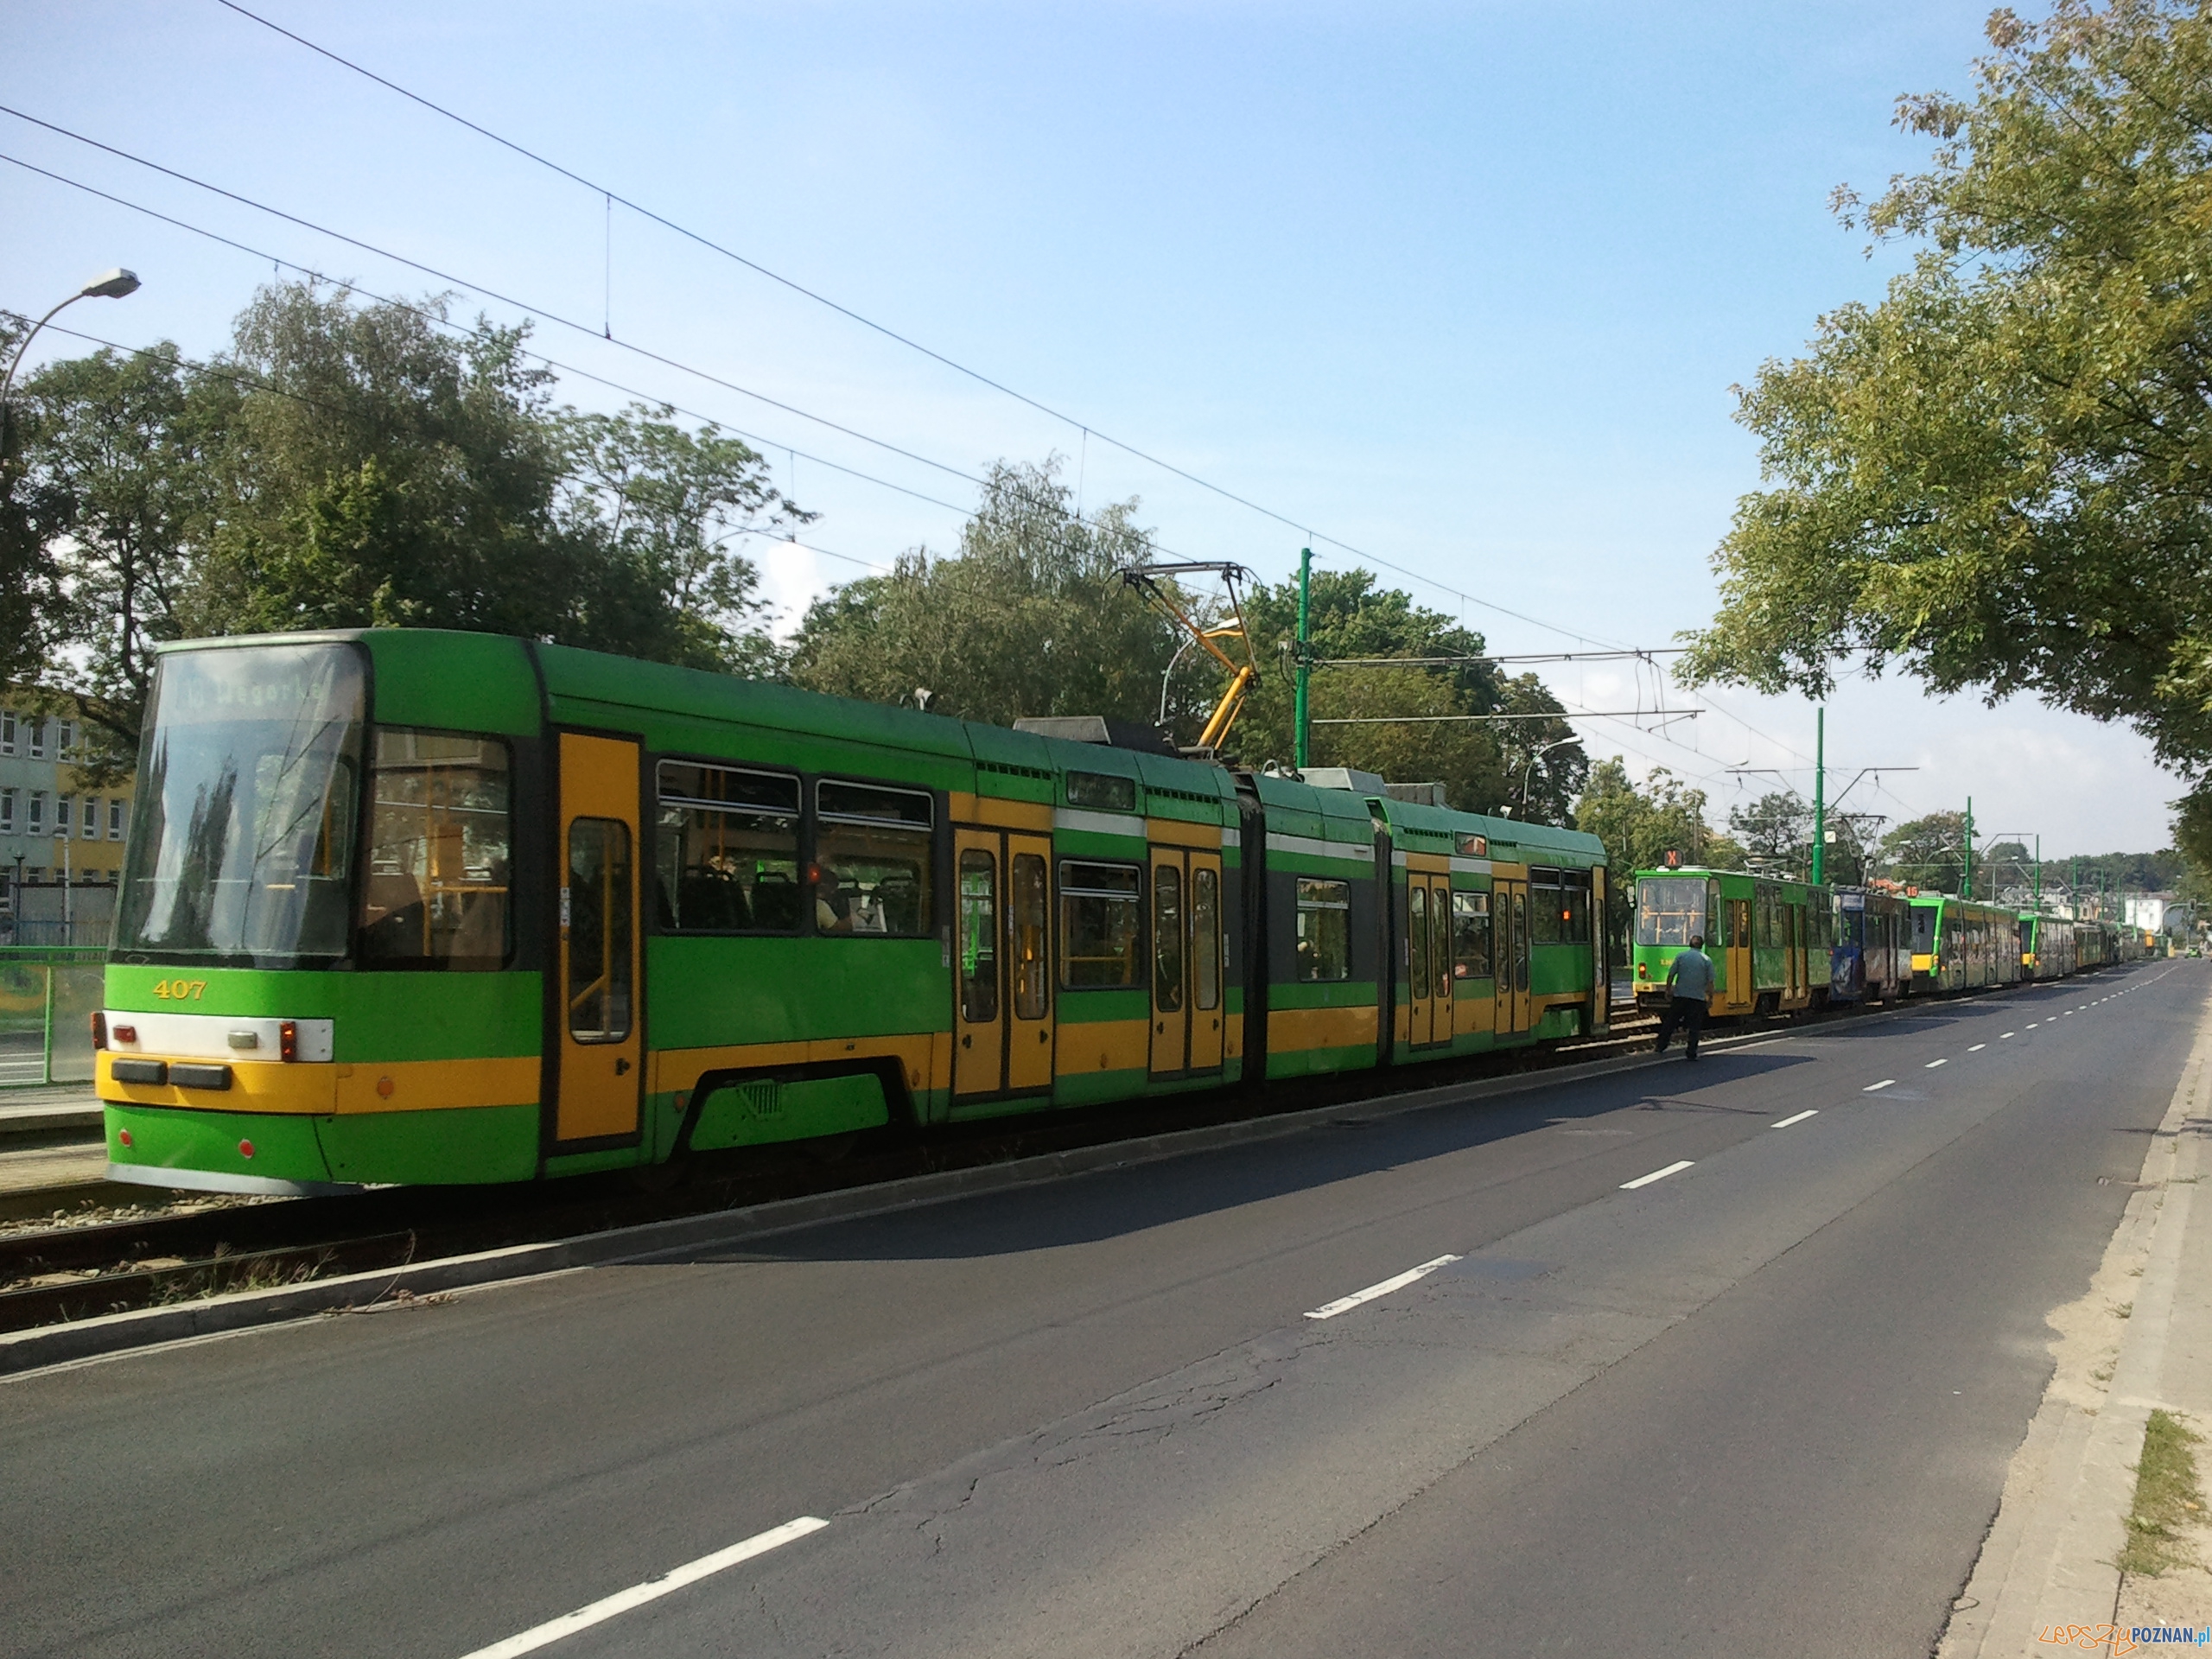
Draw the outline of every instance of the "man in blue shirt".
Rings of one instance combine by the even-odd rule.
[[[1703,936],[1691,935],[1688,945],[1674,957],[1666,977],[1671,1000],[1661,1020],[1656,1052],[1664,1054],[1678,1026],[1684,1030],[1687,1060],[1697,1060],[1699,1040],[1714,979],[1713,963],[1702,953]]]

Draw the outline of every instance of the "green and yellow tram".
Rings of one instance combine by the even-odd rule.
[[[131,842],[96,1041],[112,1174],[160,1185],[280,1192],[376,1184],[505,1182],[663,1163],[684,1154],[1389,1065],[1603,1029],[1603,851],[1596,838],[1403,801],[1356,773],[1345,787],[1229,770],[1147,746],[997,728],[493,635],[379,630],[186,643],[162,652],[143,742]]]
[[[1701,937],[1716,970],[1709,1012],[1715,1016],[1766,1014],[1825,1007],[1829,998],[1834,926],[1831,890],[1796,880],[1699,868],[1643,870],[1637,874],[1633,970],[1637,1004],[1648,1010],[1665,1007],[1668,966],[1693,936]]]
[[[2024,967],[2019,913],[2016,909],[1946,894],[1910,894],[1913,988],[1921,991],[1953,991],[2010,984],[2030,976]]]

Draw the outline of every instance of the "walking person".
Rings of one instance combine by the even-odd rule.
[[[1666,977],[1671,1001],[1662,1014],[1656,1052],[1664,1053],[1677,1027],[1685,1032],[1686,1059],[1694,1062],[1698,1058],[1698,1046],[1715,976],[1713,961],[1702,953],[1703,935],[1692,934],[1688,945],[1674,957]]]

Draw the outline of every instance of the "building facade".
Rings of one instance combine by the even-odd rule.
[[[74,717],[29,712],[0,695],[0,898],[12,915],[21,889],[111,887],[118,880],[130,817],[130,780],[97,785],[85,782],[78,764],[85,758],[82,724]]]

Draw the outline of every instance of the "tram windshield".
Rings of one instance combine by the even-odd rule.
[[[333,643],[209,649],[173,652],[162,658],[149,711],[114,945],[118,953],[142,951],[256,963],[346,955],[349,929],[348,891],[358,806],[366,687],[359,649]]]
[[[1648,946],[1687,946],[1693,934],[1709,938],[1707,882],[1700,878],[1649,878],[1639,883],[1637,912],[1637,942]]]

